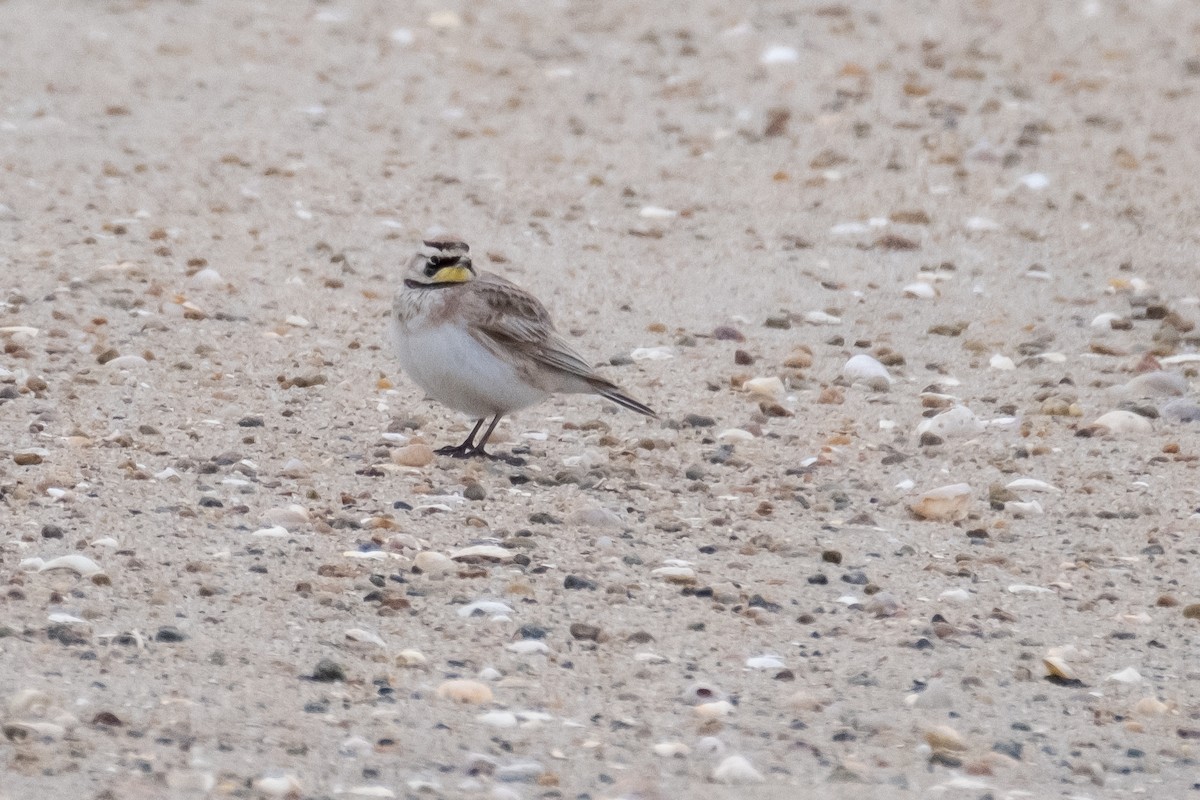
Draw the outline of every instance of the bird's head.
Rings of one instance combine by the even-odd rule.
[[[445,286],[467,282],[475,278],[475,271],[469,254],[469,246],[458,236],[442,236],[423,241],[424,247],[413,256],[410,266],[409,276],[404,283],[411,288]]]

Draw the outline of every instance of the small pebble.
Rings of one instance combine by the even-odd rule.
[[[411,444],[396,449],[391,452],[391,460],[395,465],[410,467],[423,467],[433,462],[436,455],[430,446],[423,444]]]
[[[444,682],[437,687],[436,692],[439,697],[451,700],[458,703],[478,705],[493,702],[493,690],[485,683],[471,679],[452,679]]]
[[[735,754],[723,759],[712,772],[712,780],[717,783],[728,785],[745,785],[763,783],[766,778],[743,756]]]

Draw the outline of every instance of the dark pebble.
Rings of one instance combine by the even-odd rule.
[[[464,497],[469,500],[476,501],[482,501],[487,497],[487,493],[482,485],[475,483],[475,484],[468,485],[464,491]]]
[[[47,524],[41,528],[41,537],[48,539],[61,539],[64,535],[63,529],[57,525]]]
[[[1021,760],[1022,756],[1023,746],[1020,742],[1014,741],[1008,742],[996,742],[992,747],[993,751],[1009,757],[1015,760]]]
[[[311,675],[311,679],[318,682],[344,682],[346,678],[343,668],[331,659],[323,659],[318,662]]]
[[[210,497],[202,497],[198,503],[202,507],[219,508],[223,508],[223,503],[216,498]]]
[[[737,329],[731,326],[723,326],[725,325],[714,328],[713,335],[715,339],[725,341],[732,341],[741,342],[745,340],[745,336]]]
[[[155,641],[166,643],[176,643],[184,641],[187,637],[183,633],[173,626],[163,626],[157,632],[155,636]]]
[[[264,427],[264,418],[260,416],[245,416],[237,422],[238,426],[245,428],[260,427]]]
[[[754,357],[746,351],[741,349],[736,349],[734,355],[734,360],[736,365],[747,366],[752,365],[755,361]]]
[[[824,574],[818,573],[808,577],[807,582],[813,585],[828,585],[828,578]]]
[[[590,580],[569,574],[564,579],[563,585],[565,589],[588,590],[593,590],[597,589],[597,584]]]
[[[691,413],[685,416],[683,421],[685,425],[695,428],[705,428],[715,426],[716,421],[713,417]],[[697,478],[690,478],[694,480]]]
[[[523,639],[540,640],[544,639],[548,634],[547,628],[532,624],[527,624],[518,628],[513,637],[514,641]]]
[[[529,522],[536,524],[552,524],[554,525],[561,524],[561,520],[547,512],[535,512],[529,516]]]
[[[753,607],[762,608],[768,611],[777,613],[783,609],[780,604],[766,600],[761,595],[755,594],[748,600],[748,606]]]
[[[826,550],[822,552],[821,557],[823,562],[834,564],[841,564],[842,560],[842,555],[840,551],[834,550]]]
[[[853,585],[865,585],[869,583],[869,579],[864,572],[855,570],[845,574],[840,578],[844,582]]]
[[[599,641],[602,632],[600,627],[585,623],[573,623],[570,627],[570,632],[573,638],[578,640]]]

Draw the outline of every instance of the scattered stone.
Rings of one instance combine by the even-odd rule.
[[[493,702],[493,690],[485,683],[471,679],[452,679],[444,682],[437,687],[436,692],[439,697],[451,700],[459,703],[477,705]]]
[[[311,680],[318,682],[343,682],[347,679],[342,666],[330,659],[321,659],[315,667],[311,676]]]

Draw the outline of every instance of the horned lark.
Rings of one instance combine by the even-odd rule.
[[[406,279],[394,299],[392,324],[396,350],[402,369],[435,400],[477,418],[476,424],[462,444],[440,448],[437,453],[462,458],[490,455],[483,448],[502,416],[545,400],[552,393],[595,393],[642,415],[657,416],[650,408],[626,395],[619,387],[600,376],[557,332],[546,309],[536,297],[500,276],[474,269],[467,244],[455,236],[425,240],[425,248],[413,256]],[[491,421],[480,440],[474,439],[489,416]]]

